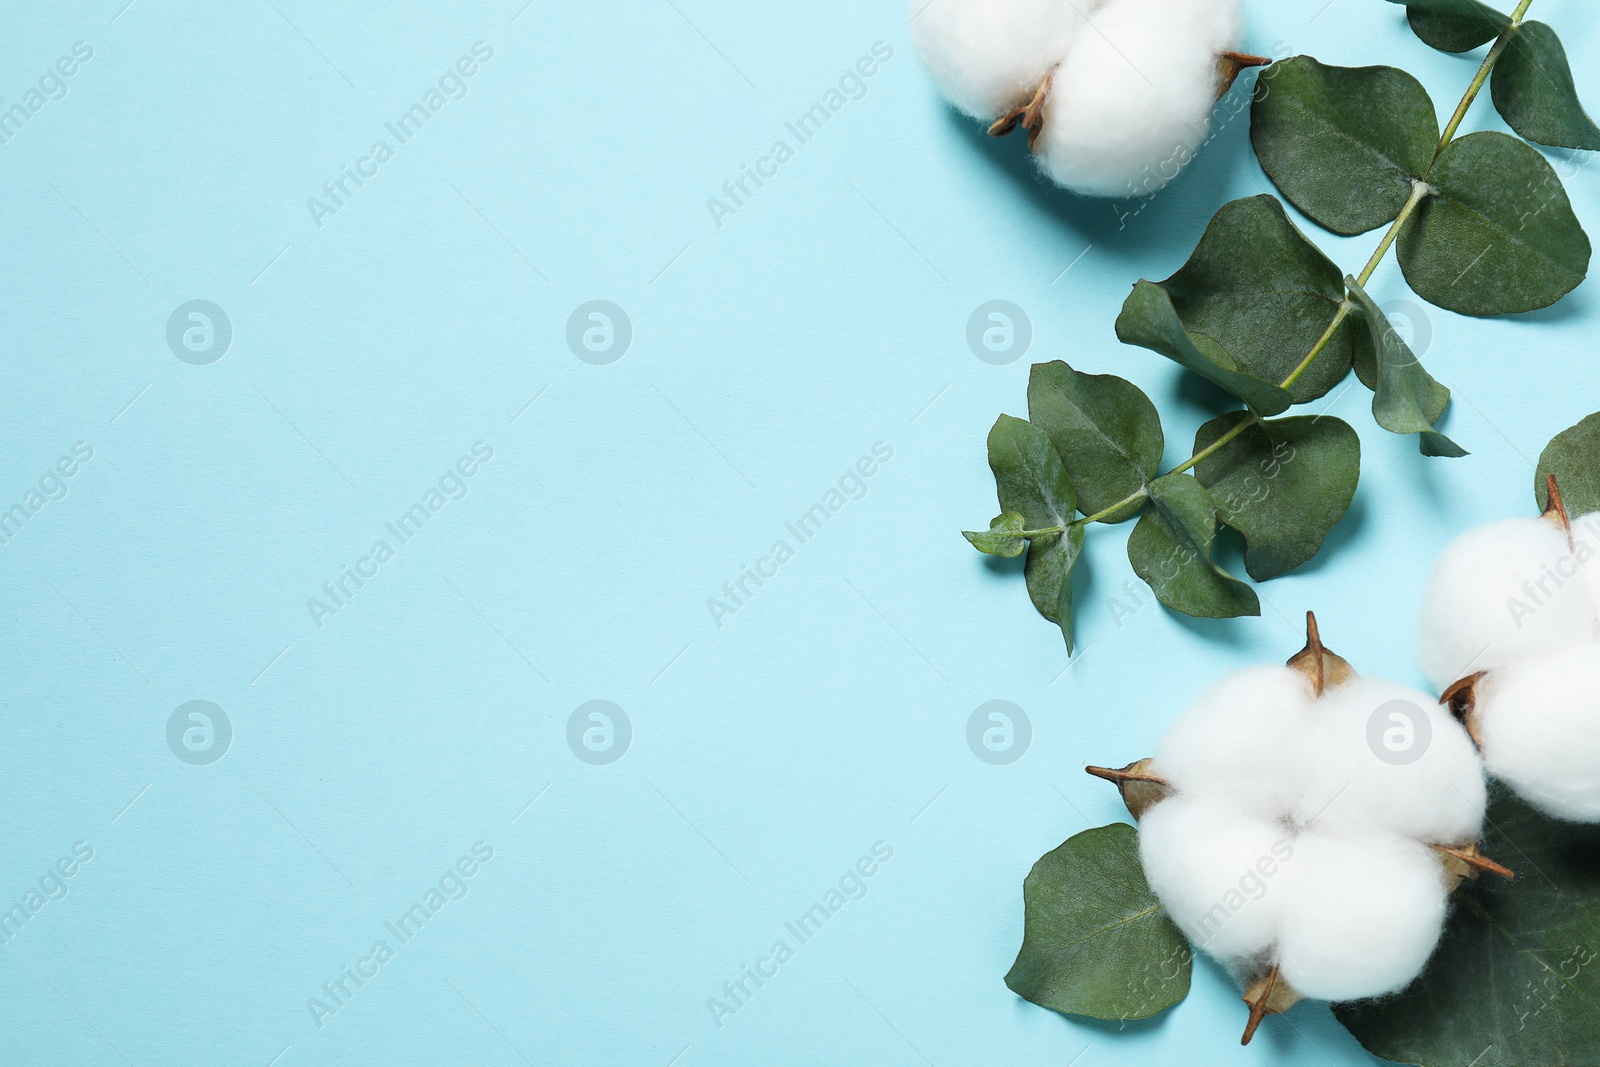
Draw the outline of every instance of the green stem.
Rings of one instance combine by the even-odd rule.
[[[1429,174],[1458,131],[1467,114],[1520,25],[1533,0],[1521,0],[1512,14],[1509,23],[1487,55],[1444,130],[1428,169]],[[1396,241],[1400,231],[1429,193],[1430,187],[1425,176],[1413,181],[1412,193],[1356,279],[1359,285],[1365,287]],[[1354,307],[1348,296],[1340,304],[1331,322],[1310,351],[1280,384],[1280,388],[1290,389],[1325,350]],[[1261,419],[1252,412],[1250,416],[1168,473],[1174,475],[1187,472],[1224,447]],[[1110,517],[1148,497],[1148,485],[1109,507],[1067,525],[1084,525]],[[1059,533],[1063,526],[1042,533]]]

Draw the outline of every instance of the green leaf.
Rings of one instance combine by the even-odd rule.
[[[1592,1067],[1600,1062],[1600,827],[1560,822],[1539,814],[1499,785],[1492,789],[1484,852],[1518,871],[1513,881],[1487,875],[1464,883],[1451,900],[1451,912],[1441,944],[1421,976],[1403,992],[1392,997],[1334,1006],[1335,1017],[1371,1052],[1388,1060],[1427,1067]]]
[[[1571,516],[1575,518],[1600,511],[1600,412],[1589,416],[1554,437],[1541,455],[1537,468],[1535,489],[1539,510],[1543,511],[1547,505],[1547,477],[1553,473],[1556,477],[1561,497]]]
[[[1037,1005],[1067,1014],[1117,1021],[1148,1018],[1180,1002],[1188,994],[1193,959],[1187,943],[1149,886],[1138,856],[1137,831],[1120,823],[1080,832],[1036,862],[1024,883],[1025,925],[1022,947],[1004,982],[1013,992]]]
[[[1126,301],[1116,323],[1116,333],[1122,342],[1147,348],[1169,358],[1265,414],[1279,414],[1294,402],[1289,392],[1269,382],[1238,371],[1234,359],[1213,341],[1204,352],[1185,329],[1169,294],[1161,285],[1140,279]]]
[[[1509,17],[1477,0],[1390,0],[1391,3],[1406,3],[1410,25],[1419,38],[1435,49],[1451,53],[1465,52],[1494,40],[1509,23]]]
[[[1079,509],[1086,515],[1099,513],[1136,493],[1159,474],[1164,440],[1157,409],[1137,386],[1117,376],[1081,374],[1063,361],[1033,365],[1028,386],[1029,420],[1045,432],[1066,464],[1077,495]],[[1103,521],[1120,522],[1137,513],[1139,505],[1131,505]]]
[[[1194,617],[1225,618],[1260,614],[1259,600],[1253,589],[1218,568],[1210,557],[1216,528],[1217,509],[1206,489],[1196,479],[1185,474],[1169,474],[1150,484],[1150,502],[1129,538],[1128,553],[1135,572],[1151,587],[1162,604]]]
[[[1001,414],[988,436],[988,460],[996,480],[999,503],[1003,513],[1022,515],[1026,529],[1041,530],[1064,526],[1076,516],[1075,491],[1059,456],[1045,433],[1025,420]]]
[[[1428,177],[1432,188],[1400,232],[1396,251],[1406,278],[1418,295],[1439,306],[1467,315],[1484,316],[1527,312],[1553,304],[1585,280],[1592,248],[1552,167],[1539,152],[1517,138],[1497,132],[1479,132],[1455,140],[1444,150]]]
[[[1491,84],[1494,104],[1511,128],[1526,139],[1547,145],[1580,150],[1600,150],[1600,130],[1581,105],[1564,47],[1553,28],[1539,22],[1526,22],[1519,26],[1496,65]]]
[[[980,552],[1004,558],[1013,558],[1021,555],[1027,549],[1027,539],[1021,536],[1026,526],[1023,516],[1013,512],[1006,512],[992,520],[989,531],[980,532],[964,531],[963,536]]]
[[[1306,55],[1273,64],[1259,76],[1252,110],[1251,137],[1259,160],[1271,180],[1297,208],[1326,228],[1343,235],[1357,235],[1393,221],[1410,198],[1414,181],[1426,172],[1438,146],[1440,131],[1433,103],[1419,81],[1406,72],[1390,67],[1343,68],[1325,65]]]
[[[1084,544],[1084,530],[1082,526],[1071,526],[1062,534],[1037,538],[1029,542],[1028,555],[1024,570],[1026,583],[1032,602],[1041,615],[1059,626],[1068,652],[1074,650],[1074,618],[1072,610],[1072,576]]]
[[[1355,431],[1344,421],[1331,416],[1300,416],[1262,422],[1246,412],[1232,412],[1202,426],[1195,439],[1196,455],[1244,422],[1248,427],[1195,468],[1196,479],[1209,490],[1220,520],[1245,537],[1245,569],[1257,582],[1272,579],[1305,563],[1316,555],[1329,531],[1344,517],[1353,499],[1360,473],[1360,441]]]
[[[1433,425],[1448,403],[1450,392],[1429,375],[1381,310],[1354,278],[1350,276],[1345,282],[1358,309],[1357,314],[1368,330],[1375,356],[1376,384],[1372,408],[1375,420],[1384,428],[1396,434],[1419,434],[1419,447],[1425,456],[1458,458],[1468,454],[1447,437],[1433,430]]]
[[[1326,330],[1344,297],[1341,272],[1291,223],[1277,198],[1264,195],[1233,201],[1218,210],[1186,265],[1160,284],[1190,341],[1215,362],[1264,383],[1283,382]],[[1351,360],[1354,331],[1342,325],[1318,360],[1292,385],[1292,400],[1299,404],[1322,396],[1347,375]],[[1269,407],[1238,391],[1228,389],[1264,415],[1280,414],[1286,407],[1281,400]],[[1118,329],[1129,315],[1126,305]]]

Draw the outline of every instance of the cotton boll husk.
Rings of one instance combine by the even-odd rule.
[[[1057,183],[1081,194],[1109,197],[1148,196],[1169,182],[1205,141],[1220,88],[1219,54],[1237,48],[1244,28],[1239,0],[1114,0],[1092,18],[1093,27],[1083,32],[1055,75],[1035,151],[1043,170]]]
[[[1241,814],[1231,807],[1205,799],[1177,796],[1163,800],[1145,813],[1139,827],[1140,854],[1149,883],[1177,925],[1195,946],[1224,963],[1239,964],[1260,957],[1271,947],[1276,935],[1272,879],[1280,877],[1283,857],[1289,854],[1291,835],[1282,827]]]
[[[1479,737],[1488,770],[1535,807],[1558,818],[1582,822],[1600,822],[1600,644],[1586,643],[1525,660],[1484,677],[1476,686],[1472,720]]]
[[[1100,1],[1072,0],[909,0],[911,38],[921,62],[942,95],[964,113],[986,121],[1027,103],[1053,68],[1066,56],[1089,15]]]
[[[1300,766],[1313,715],[1314,692],[1308,678],[1289,668],[1264,666],[1239,671],[1207,689],[1186,708],[1163,736],[1152,762],[1152,771],[1181,793],[1206,796],[1233,803],[1239,810],[1269,819],[1288,813],[1300,789]]]
[[[1441,936],[1449,896],[1441,862],[1427,846],[1392,835],[1348,837],[1314,831],[1297,837],[1293,856],[1273,892],[1281,895],[1277,957],[1281,978],[1302,995],[1335,1002],[1379,996],[1401,990],[1420,973]]]
[[[1468,674],[1503,667],[1522,657],[1595,636],[1594,610],[1573,570],[1575,562],[1564,532],[1551,523],[1535,518],[1511,518],[1472,530],[1452,542],[1439,557],[1425,589],[1421,614],[1418,661],[1431,683],[1441,690]]]
[[[1376,678],[1361,677],[1327,693],[1315,709],[1303,790],[1296,809],[1296,822],[1317,829],[1357,833],[1389,831],[1427,844],[1466,845],[1479,839],[1487,797],[1483,764],[1469,734],[1438,701],[1414,689]]]

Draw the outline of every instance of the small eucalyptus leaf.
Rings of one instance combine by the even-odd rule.
[[[1477,0],[1390,0],[1391,3],[1406,4],[1409,23],[1418,37],[1434,49],[1450,53],[1466,52],[1495,39],[1509,23],[1509,17]]]
[[[1310,57],[1302,56],[1275,63],[1258,77],[1250,133],[1259,161],[1274,183],[1295,206],[1323,227],[1343,235],[1358,235],[1394,220],[1410,198],[1414,180],[1428,171],[1441,135],[1433,103],[1417,78],[1393,67],[1346,68],[1325,65]]]
[[[988,440],[988,459],[997,483],[997,494],[1002,512],[1021,515],[1026,529],[1038,530],[1062,527],[1076,515],[1075,491],[1058,454],[1044,432],[1029,422],[1002,414],[992,428]]]
[[[1122,342],[1147,348],[1169,358],[1265,414],[1280,414],[1294,402],[1289,392],[1269,382],[1238,371],[1231,356],[1214,343],[1204,352],[1185,329],[1169,294],[1161,285],[1140,279],[1126,301],[1116,322],[1116,333]]]
[[[1027,393],[1030,422],[1045,431],[1065,463],[1076,491],[1079,509],[1086,515],[1097,514],[1134,494],[1159,474],[1164,442],[1160,420],[1154,405],[1137,386],[1117,376],[1080,373],[1061,360],[1032,366]],[[1106,517],[1105,522],[1121,522],[1138,512],[1138,504]]]
[[[1358,311],[1351,316],[1360,318],[1368,330],[1375,354],[1376,385],[1372,407],[1375,421],[1394,434],[1419,434],[1419,447],[1424,455],[1457,458],[1468,454],[1432,427],[1449,402],[1450,391],[1430,376],[1381,310],[1354,278],[1345,280]]]
[[[1195,478],[1209,490],[1220,520],[1240,533],[1246,541],[1245,568],[1253,579],[1264,582],[1290,571],[1315,557],[1330,530],[1345,516],[1356,492],[1360,469],[1360,439],[1350,425],[1332,416],[1299,416],[1262,422],[1246,412],[1233,412],[1205,424],[1198,432],[1194,444],[1196,455],[1245,421],[1251,425],[1195,467]]]
[[[1217,509],[1205,487],[1188,474],[1168,474],[1149,485],[1150,501],[1129,538],[1128,552],[1134,571],[1151,587],[1162,604],[1193,617],[1224,618],[1260,615],[1259,598],[1249,586],[1229,575],[1215,564],[1210,556],[1216,530]]]
[[[1583,108],[1563,45],[1553,28],[1541,22],[1526,22],[1518,27],[1496,65],[1491,82],[1493,103],[1510,127],[1526,139],[1545,145],[1588,151],[1600,150],[1600,129]]]
[[[1514,880],[1485,876],[1465,881],[1453,897],[1443,938],[1421,975],[1404,991],[1384,998],[1336,1005],[1333,1013],[1369,1052],[1389,1060],[1428,1067],[1594,1067],[1600,1059],[1600,827],[1556,821],[1535,811],[1501,785],[1491,789],[1483,852],[1516,868]]]
[[[979,552],[1004,558],[1013,558],[1021,555],[1027,549],[1027,540],[1021,535],[1026,526],[1023,516],[1014,512],[1006,512],[991,520],[990,530],[980,532],[964,531],[963,535]]]
[[[1139,859],[1136,829],[1120,823],[1080,832],[1036,862],[1024,883],[1025,925],[1022,947],[1004,981],[1012,991],[1033,1003],[1061,1013],[1114,1021],[1149,1018],[1180,1002],[1188,994],[1193,959],[1187,943],[1150,888]]]
[[[1592,249],[1555,171],[1539,152],[1518,138],[1496,132],[1480,132],[1454,140],[1443,152],[1428,176],[1432,188],[1402,229],[1395,247],[1406,278],[1418,295],[1439,306],[1467,315],[1486,316],[1525,312],[1552,305],[1585,280]]]
[[[1037,611],[1049,621],[1058,625],[1069,653],[1073,652],[1074,644],[1072,601],[1072,577],[1084,545],[1084,530],[1082,526],[1070,526],[1062,533],[1036,538],[1030,541],[1024,572],[1028,592]]]
[[[1555,436],[1541,454],[1537,467],[1535,491],[1539,509],[1542,513],[1548,505],[1547,490],[1549,475],[1555,474],[1562,499],[1571,516],[1576,517],[1600,512],[1600,412],[1589,416]]]

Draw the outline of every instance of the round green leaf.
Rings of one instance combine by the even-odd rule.
[[[1506,15],[1476,0],[1390,0],[1391,3],[1406,3],[1409,23],[1419,38],[1435,49],[1450,53],[1461,53],[1480,46],[1496,38],[1509,21]]]
[[[1420,204],[1400,232],[1396,251],[1407,281],[1420,296],[1437,305],[1467,315],[1485,316],[1526,312],[1551,305],[1580,284],[1586,276],[1592,247],[1554,170],[1539,152],[1517,138],[1495,132],[1480,132],[1455,140],[1444,150],[1428,177],[1433,191]]]
[[[1493,102],[1510,127],[1523,137],[1541,144],[1580,150],[1600,150],[1600,130],[1586,112],[1579,99],[1564,47],[1553,28],[1539,22],[1527,22],[1518,27],[1497,63],[1491,82]]]
[[[1061,360],[1032,366],[1028,388],[1029,421],[1044,430],[1062,458],[1076,490],[1079,510],[1086,515],[1098,513],[1133,495],[1159,474],[1164,442],[1159,416],[1153,404],[1137,386],[1117,376],[1081,374]],[[1107,518],[1111,522],[1121,522],[1138,512],[1137,504]]]
[[[1227,574],[1212,561],[1211,551],[1216,529],[1217,509],[1205,488],[1188,474],[1170,474],[1150,483],[1148,504],[1128,540],[1128,552],[1134,571],[1151,587],[1161,604],[1194,617],[1223,618],[1260,615],[1259,599],[1252,588]]]
[[[1424,972],[1409,988],[1394,997],[1335,1006],[1336,1018],[1371,1052],[1390,1061],[1434,1067],[1591,1067],[1600,1064],[1600,827],[1560,822],[1539,814],[1498,785],[1491,794],[1484,853],[1518,871],[1513,881],[1487,875],[1464,883],[1454,896],[1444,938]]]
[[[1331,416],[1300,416],[1268,421],[1257,420],[1247,412],[1233,412],[1205,424],[1197,434],[1194,446],[1197,454],[1244,421],[1252,425],[1195,467],[1196,479],[1209,490],[1220,520],[1245,537],[1245,569],[1256,581],[1272,580],[1315,557],[1329,531],[1344,517],[1353,499],[1360,473],[1360,441],[1355,431],[1344,421]]]
[[[988,460],[997,482],[997,494],[1002,512],[1021,515],[1025,524],[1024,529],[1037,530],[1063,526],[1076,516],[1075,491],[1059,456],[1043,431],[1026,421],[1001,414],[988,436]]]
[[[1450,392],[1430,376],[1381,310],[1354,277],[1347,277],[1346,284],[1358,309],[1352,317],[1358,317],[1369,331],[1369,348],[1374,354],[1374,419],[1385,429],[1398,434],[1418,434],[1421,453],[1430,456],[1459,458],[1468,454],[1447,437],[1434,430],[1433,426],[1448,404]]]
[[[1021,515],[1013,512],[1006,512],[994,518],[988,531],[963,531],[963,536],[980,552],[1003,558],[1014,558],[1026,551],[1027,541],[1022,535],[1025,528],[1025,521]]]
[[[1136,829],[1120,823],[1081,832],[1038,860],[1024,883],[1025,925],[1022,947],[1004,982],[1014,992],[1035,1004],[1066,1014],[1118,1021],[1150,1017],[1176,1004],[1188,994],[1193,960],[1188,945],[1148,885],[1138,854]]]
[[[1252,110],[1251,136],[1258,158],[1269,177],[1295,206],[1321,225],[1339,234],[1356,235],[1393,221],[1410,198],[1414,181],[1428,170],[1441,136],[1434,105],[1419,80],[1393,67],[1344,68],[1325,65],[1305,55],[1273,64],[1259,76]]]
[[[1217,211],[1188,263],[1159,286],[1166,291],[1185,330],[1203,347],[1224,352],[1238,371],[1267,382],[1282,382],[1321,337],[1344,299],[1343,273],[1292,224],[1276,197],[1261,195],[1230,202]],[[1346,376],[1352,362],[1354,329],[1342,325],[1321,356],[1291,389],[1294,402],[1301,403],[1321,397]],[[1261,415],[1279,414],[1283,409],[1271,410],[1252,404]]]
[[[1553,438],[1542,453],[1537,467],[1535,492],[1539,510],[1544,511],[1548,504],[1547,481],[1549,475],[1555,474],[1562,499],[1571,516],[1575,518],[1600,511],[1600,412],[1589,416]]]

